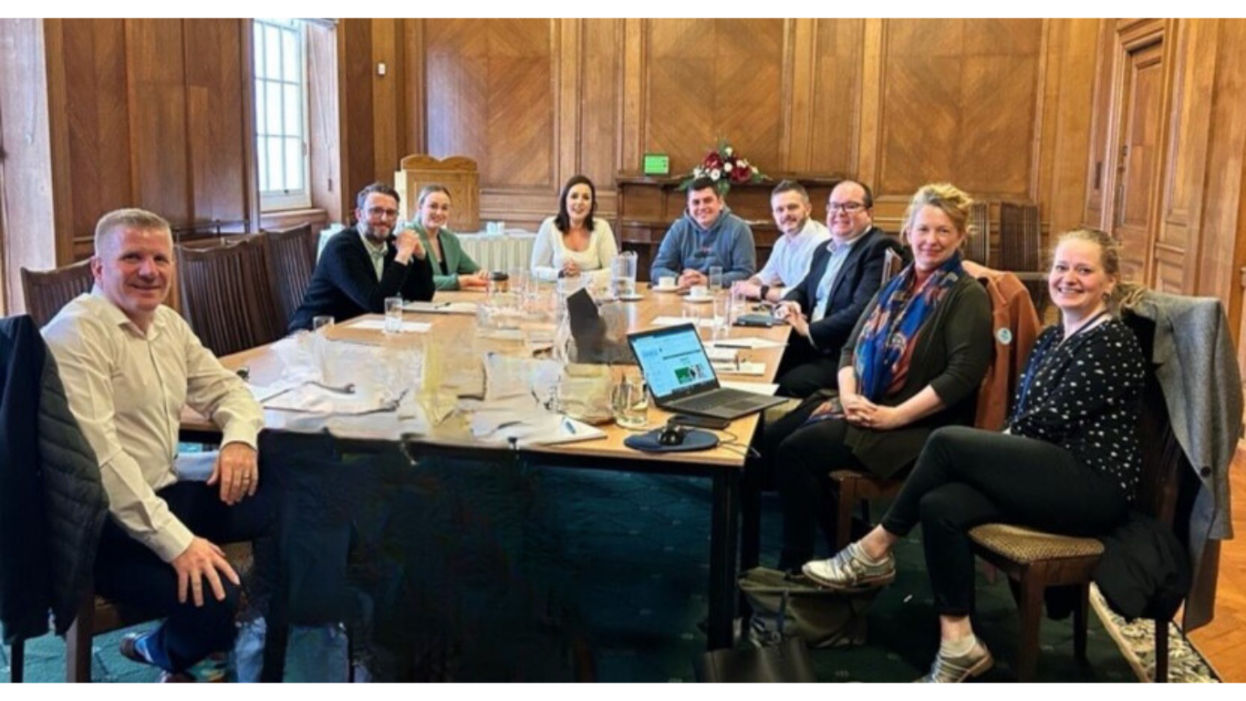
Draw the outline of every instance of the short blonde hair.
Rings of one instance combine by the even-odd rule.
[[[95,228],[93,245],[95,254],[99,255],[103,245],[109,237],[121,228],[131,228],[145,231],[160,230],[171,238],[171,228],[167,220],[152,212],[138,208],[123,208],[106,213],[99,219]]]
[[[917,215],[924,206],[936,207],[949,217],[956,228],[968,238],[974,236],[976,227],[969,223],[969,215],[973,200],[969,195],[950,183],[930,183],[919,188],[912,198],[905,215],[902,230],[906,232],[910,229]]]
[[[417,207],[422,207],[423,203],[428,196],[434,193],[441,193],[446,195],[448,199],[453,199],[448,189],[443,185],[435,183],[431,183],[423,187],[420,191],[417,198]]]

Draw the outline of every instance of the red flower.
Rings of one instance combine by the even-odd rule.
[[[737,163],[733,168],[730,174],[730,179],[732,183],[739,184],[746,183],[750,181],[752,177],[752,173],[751,168],[739,166]]]
[[[703,163],[703,165],[706,170],[721,169],[724,162],[717,152],[711,151],[706,157]]]

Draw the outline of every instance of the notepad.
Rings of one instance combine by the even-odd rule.
[[[709,345],[720,348],[755,349],[763,349],[785,347],[784,343],[767,338],[757,337],[734,337],[713,341]]]

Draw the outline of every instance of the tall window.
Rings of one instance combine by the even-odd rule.
[[[254,39],[253,44],[255,86],[256,150],[261,207],[265,211],[310,207],[309,177],[305,29],[301,21],[293,19],[254,19],[253,24]]]

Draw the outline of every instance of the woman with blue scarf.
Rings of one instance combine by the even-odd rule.
[[[971,198],[949,183],[923,186],[911,200],[902,232],[913,252],[913,262],[887,283],[867,306],[843,349],[838,377],[838,395],[823,390],[766,429],[762,448],[771,465],[780,492],[784,522],[779,569],[794,570],[813,557],[817,523],[834,523],[833,504],[827,497],[831,469],[854,469],[881,477],[894,477],[911,467],[931,431],[944,425],[973,423],[977,391],[988,367],[992,350],[990,301],[982,285],[962,270],[961,248],[969,234],[967,222]]]

